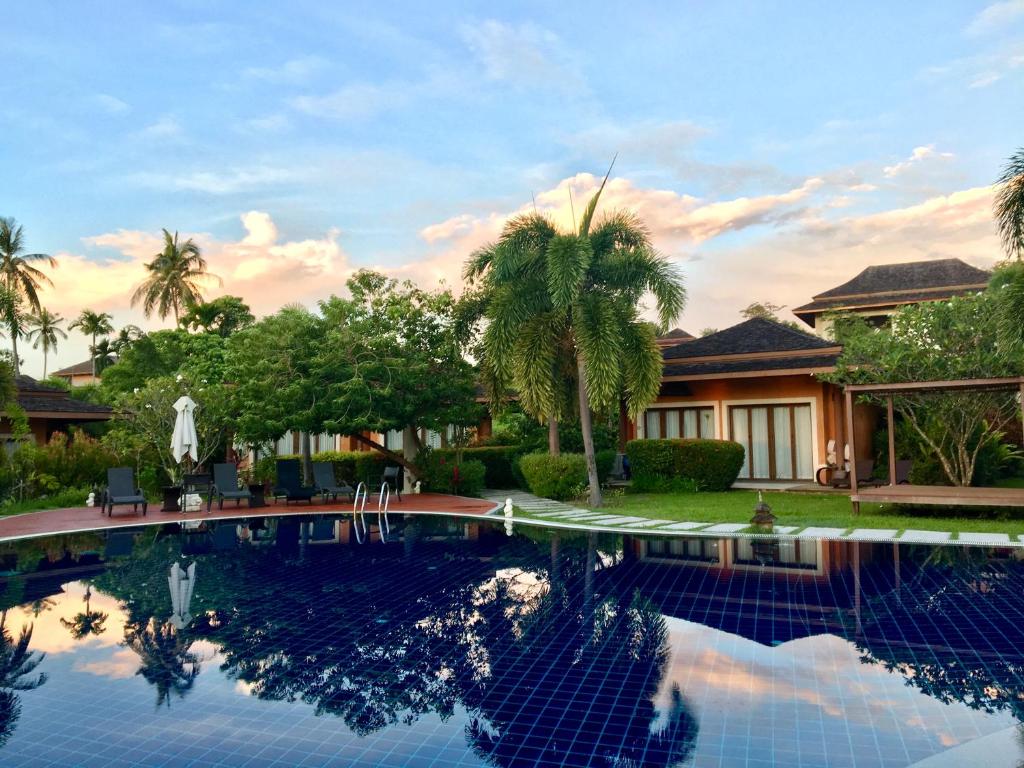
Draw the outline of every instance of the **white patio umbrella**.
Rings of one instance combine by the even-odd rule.
[[[176,561],[171,567],[168,581],[172,605],[172,614],[170,621],[176,629],[180,630],[189,624],[193,618],[190,612],[190,604],[195,585],[195,570],[197,565],[193,562],[184,572]]]
[[[196,403],[185,394],[177,400],[173,406],[177,412],[171,444],[172,455],[177,463],[181,463],[186,456],[190,456],[193,462],[198,461],[198,442],[195,425],[194,414]]]

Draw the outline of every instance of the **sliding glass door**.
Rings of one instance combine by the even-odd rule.
[[[810,405],[802,404],[732,406],[729,410],[731,438],[745,447],[745,456],[739,477],[743,479],[790,480],[811,480],[813,475],[813,434]]]

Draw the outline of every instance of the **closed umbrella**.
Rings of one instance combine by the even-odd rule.
[[[193,462],[198,461],[197,439],[194,416],[196,404],[189,396],[185,395],[177,400],[173,406],[177,412],[171,444],[172,455],[177,463],[181,463],[186,456],[190,456]]]
[[[172,607],[172,614],[170,621],[176,629],[181,630],[191,622],[193,617],[190,611],[190,604],[195,584],[195,573],[196,565],[194,561],[184,572],[176,561],[171,567],[168,582],[170,591]]]

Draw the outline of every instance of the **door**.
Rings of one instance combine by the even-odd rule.
[[[813,480],[813,434],[810,405],[805,404],[730,406],[730,424],[732,439],[745,447],[744,463],[739,474],[740,479],[761,480]]]

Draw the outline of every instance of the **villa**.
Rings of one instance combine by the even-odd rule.
[[[870,266],[851,280],[815,296],[813,301],[792,311],[815,332],[811,334],[771,320],[755,318],[698,339],[685,339],[662,347],[664,366],[660,395],[637,423],[626,423],[626,438],[713,438],[735,440],[746,448],[746,456],[740,480],[813,481],[817,468],[842,456],[830,456],[830,448],[847,444],[846,421],[841,389],[816,377],[833,370],[843,347],[828,339],[835,312],[855,313],[881,325],[901,305],[943,300],[985,289],[990,274],[956,259]],[[856,404],[853,415],[858,460],[871,458],[871,436],[880,418],[876,408]]]
[[[55,432],[67,432],[69,425],[88,422],[105,421],[112,418],[113,410],[109,407],[72,398],[63,390],[41,384],[30,377],[22,375],[16,378],[16,401],[27,417],[31,440],[38,444],[45,444]],[[11,421],[8,413],[0,411],[0,440],[7,444],[14,440]]]
[[[74,387],[92,385],[100,383],[100,377],[94,374],[94,362],[90,359],[56,371],[50,375],[54,378],[64,380],[69,386]]]

